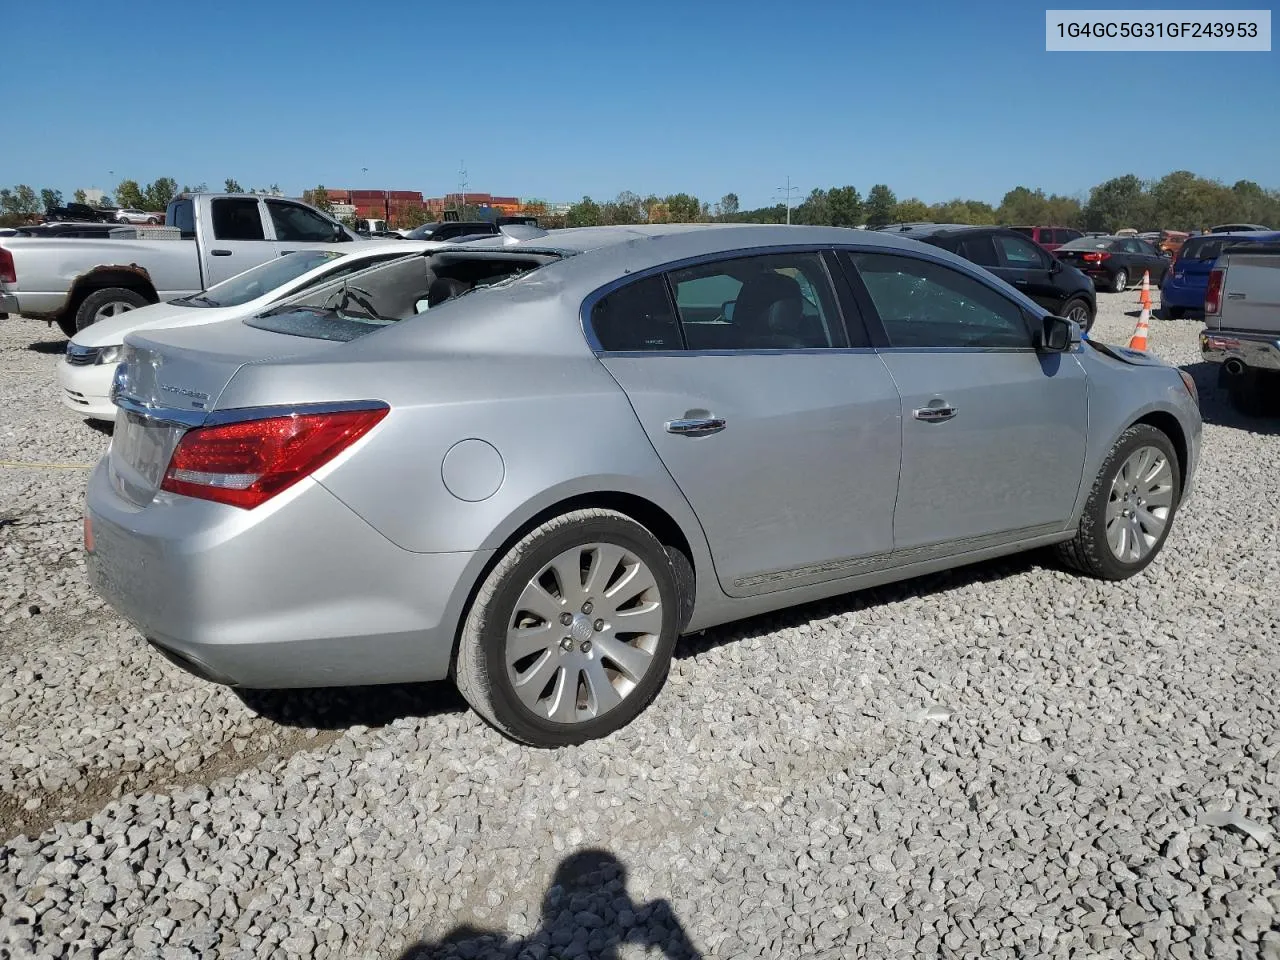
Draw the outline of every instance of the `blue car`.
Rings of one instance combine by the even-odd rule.
[[[1177,319],[1188,313],[1203,315],[1204,303],[1209,275],[1223,247],[1228,245],[1250,242],[1280,242],[1280,231],[1252,231],[1220,233],[1191,237],[1185,241],[1172,266],[1165,274],[1160,286],[1163,314],[1166,319]]]

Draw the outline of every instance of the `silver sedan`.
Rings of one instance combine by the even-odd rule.
[[[559,231],[515,246],[445,248],[355,274],[247,320],[131,335],[113,391],[119,410],[112,447],[89,483],[85,531],[90,574],[99,591],[163,654],[204,679],[244,687],[292,687],[454,679],[471,705],[501,732],[529,744],[559,746],[605,735],[632,720],[659,692],[679,635],[783,607],[1017,551],[1052,545],[1068,567],[1114,581],[1142,571],[1161,548],[1194,476],[1202,429],[1191,379],[1147,354],[1081,340],[1078,329],[971,263],[906,238],[827,227],[651,227]]]

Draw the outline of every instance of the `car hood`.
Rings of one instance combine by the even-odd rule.
[[[260,307],[257,301],[245,305],[215,308],[183,305],[171,302],[160,303],[125,312],[98,322],[76,333],[72,340],[74,344],[84,347],[103,347],[121,344],[128,334],[144,330],[202,325],[245,315]]]

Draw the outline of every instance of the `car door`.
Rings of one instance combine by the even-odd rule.
[[[901,438],[898,394],[884,364],[867,343],[859,323],[850,347],[829,273],[832,263],[818,251],[788,251],[702,263],[632,281],[589,303],[589,328],[602,362],[625,391],[653,447],[702,522],[721,587],[731,596],[746,596],[855,575],[890,563]]]
[[[908,254],[856,251],[845,255],[852,281],[867,302],[873,336],[902,396],[902,470],[894,519],[894,545],[900,562],[913,562],[1032,538],[1063,529],[1070,519],[1083,472],[1087,414],[1086,376],[1073,354],[1039,354],[1033,347],[1031,328],[1022,307],[1004,293],[954,266]]]
[[[1153,245],[1144,240],[1136,240],[1137,254],[1141,258],[1143,270],[1149,271],[1151,284],[1159,284],[1168,266],[1168,262]]]
[[[205,259],[205,287],[212,286],[270,259],[276,255],[276,244],[268,238],[258,199],[248,197],[221,197],[210,200],[210,222],[202,236]]]
[[[1000,266],[992,271],[1053,313],[1057,313],[1064,302],[1063,292],[1055,282],[1054,257],[1038,245],[1015,233],[1002,231],[994,234],[992,238],[1000,259]]]
[[[350,239],[335,224],[304,205],[278,200],[266,200],[265,205],[280,254],[317,247],[326,247]]]

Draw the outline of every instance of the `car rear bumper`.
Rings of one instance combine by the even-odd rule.
[[[115,492],[105,458],[95,469],[88,484],[85,524],[89,579],[97,591],[172,660],[200,677],[229,685],[253,688],[313,687],[443,679],[448,675],[456,629],[471,583],[489,557],[489,552],[421,554],[401,550],[375,531],[320,484],[308,479],[252,511],[160,492],[149,506],[140,507]]]
[[[56,377],[60,388],[62,401],[68,408],[89,419],[114,420],[117,408],[110,401],[110,390],[117,363],[76,365],[70,364],[64,359],[57,364]]]
[[[1206,331],[1200,333],[1201,354],[1204,360],[1215,363],[1225,363],[1231,360],[1238,360],[1247,368],[1265,370],[1280,371],[1280,336],[1273,334],[1224,330]]]

